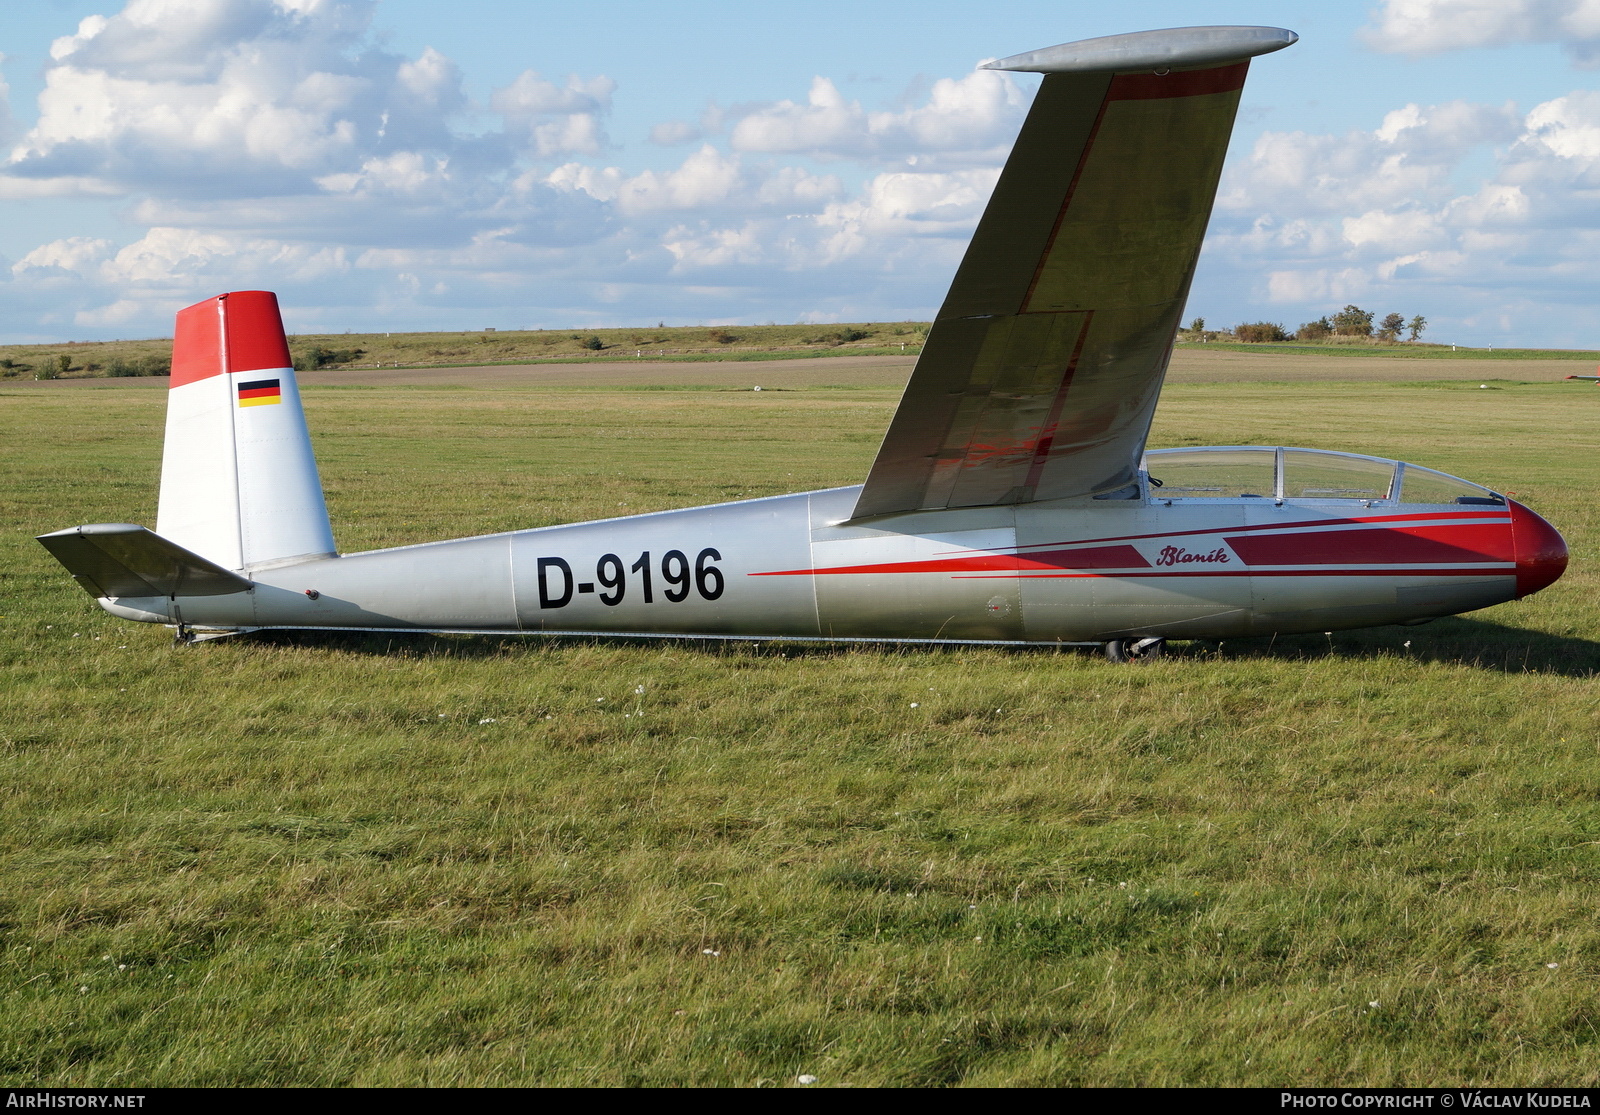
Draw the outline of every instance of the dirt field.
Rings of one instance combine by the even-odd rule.
[[[300,373],[302,386],[507,386],[596,387],[689,385],[777,390],[846,385],[867,388],[896,387],[906,382],[916,357],[862,356],[809,358],[764,362],[622,362],[415,369],[331,369]],[[1587,363],[1516,360],[1403,360],[1381,357],[1316,356],[1180,351],[1175,354],[1169,378],[1172,383],[1243,382],[1413,382],[1428,380],[1503,380],[1553,383],[1573,372],[1590,373]],[[57,390],[164,388],[165,377],[6,382],[0,392],[15,388]]]
[[[1178,383],[1276,381],[1291,382],[1416,382],[1428,380],[1510,380],[1534,382],[1555,382],[1571,374],[1591,374],[1594,368],[1586,362],[1535,360],[1446,359],[1412,360],[1380,357],[1323,356],[1179,350],[1174,355],[1168,382]]]

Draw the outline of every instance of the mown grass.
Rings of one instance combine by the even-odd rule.
[[[1597,1083],[1600,794],[1593,502],[1581,466],[1596,450],[1589,395],[1550,385],[1210,384],[1168,389],[1153,444],[1288,442],[1398,455],[1515,491],[1564,529],[1575,558],[1567,578],[1531,600],[1424,627],[1184,647],[1149,668],[1114,667],[1089,654],[370,636],[278,636],[171,649],[167,633],[102,616],[30,536],[81,521],[153,521],[163,399],[148,390],[0,390],[7,474],[0,593],[0,1080],[9,1085],[791,1084],[804,1072],[829,1085]],[[724,391],[339,389],[305,391],[341,547],[352,549],[858,481],[895,401],[885,390]]]

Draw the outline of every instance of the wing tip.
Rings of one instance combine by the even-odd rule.
[[[1083,40],[1035,50],[984,64],[981,68],[1017,72],[1059,73],[1076,72],[1137,72],[1154,70],[1208,67],[1244,60],[1283,49],[1298,41],[1298,34],[1287,29],[1261,26],[1216,26],[1160,29]]]

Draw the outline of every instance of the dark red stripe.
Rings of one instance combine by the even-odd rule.
[[[1515,576],[1515,569],[1502,567],[1488,568],[1456,568],[1439,568],[1363,570],[1344,569],[1298,570],[1212,570],[1104,572],[1076,572],[999,575],[1000,574],[959,576],[952,579],[1046,579],[1095,577],[1113,579],[1192,577],[1408,577]]]
[[[1066,214],[1091,154],[1109,102],[1108,96],[1100,106],[1048,237],[1045,247],[1036,264],[1035,271],[1017,312],[1026,313],[1045,266],[1049,259]]]
[[[1245,82],[1249,64],[1245,61],[1231,65],[1211,69],[1184,71],[1160,75],[1149,73],[1119,75],[1114,77],[1107,95],[1107,101],[1126,100],[1160,99],[1203,95],[1240,90]]]
[[[1410,515],[1376,516],[1369,519],[1345,519],[1339,518],[1250,526],[1223,526],[1185,531],[1164,531],[1128,536],[1113,536],[1075,541],[1061,540],[1017,547],[1016,552],[1044,548],[1141,540],[1154,538],[1181,537],[1197,535],[1231,535],[1257,531],[1291,531],[1325,527],[1358,526],[1388,522],[1470,518],[1484,519],[1494,517],[1505,519],[1505,526],[1510,524],[1507,511],[1488,512],[1459,512],[1418,513]],[[951,555],[976,552],[967,550],[947,551]]]
[[[814,568],[751,573],[750,576],[925,573],[945,573],[1003,571],[1012,572],[1069,568],[1076,569],[1148,568],[1149,563],[1131,546],[1108,546],[1020,556],[1013,554],[983,554],[965,558],[925,560],[826,568]]]
[[[1078,338],[1060,381],[1036,446],[1033,459],[1023,485],[1030,497],[1036,489],[1049,455],[1066,397],[1075,376],[1088,333],[1092,326],[1094,310],[1085,312]]]
[[[1511,532],[1503,527],[1475,525],[1332,531],[1286,535],[1226,537],[1228,543],[1249,565],[1326,565],[1344,563],[1437,563],[1493,560],[1514,561]]]

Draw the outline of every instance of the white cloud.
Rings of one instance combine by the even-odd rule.
[[[1590,67],[1600,63],[1600,3],[1595,0],[1384,0],[1376,13],[1376,25],[1365,30],[1362,37],[1376,49],[1399,53],[1428,54],[1525,42],[1562,43],[1580,66]]]
[[[120,11],[86,20],[55,42],[34,121],[0,160],[0,199],[59,196],[122,198],[118,213],[134,230],[123,240],[70,236],[37,245],[1,276],[0,327],[36,336],[40,328],[166,331],[173,309],[220,289],[256,286],[279,290],[297,326],[455,325],[455,315],[515,314],[506,325],[684,317],[834,320],[927,313],[938,302],[1031,97],[1011,75],[984,71],[934,81],[883,110],[843,98],[831,79],[817,78],[807,98],[726,110],[710,103],[698,124],[666,121],[651,131],[656,145],[693,145],[675,165],[622,168],[602,163],[615,149],[605,130],[619,86],[606,75],[550,78],[528,70],[478,104],[466,95],[460,66],[431,47],[410,58],[386,50],[370,36],[371,0],[130,0]],[[813,160],[852,161],[865,170],[819,171]]]
[[[1309,135],[1303,132],[1262,134],[1246,161],[1233,167],[1218,198],[1222,208],[1293,207],[1300,213],[1340,213],[1442,196],[1452,189],[1451,179],[1457,165],[1470,152],[1485,145],[1510,143],[1520,135],[1520,121],[1512,106],[1497,107],[1457,102],[1427,107],[1410,104],[1387,114],[1377,130],[1343,135]]]
[[[706,135],[701,128],[679,121],[654,124],[649,134],[650,141],[660,146],[673,146],[700,141]]]
[[[77,236],[57,240],[40,246],[27,253],[12,268],[13,274],[19,277],[27,276],[31,281],[50,277],[50,272],[89,274],[109,255],[113,246],[111,240]]]
[[[1436,214],[1417,209],[1403,209],[1395,212],[1375,210],[1353,217],[1344,218],[1341,223],[1343,240],[1357,248],[1369,245],[1380,245],[1386,249],[1414,250],[1439,241],[1443,234]]]
[[[94,188],[223,198],[315,193],[320,179],[353,173],[368,160],[410,150],[472,160],[480,172],[507,169],[522,147],[539,156],[571,152],[595,154],[607,146],[601,122],[616,84],[607,77],[571,78],[561,87],[528,72],[489,99],[505,130],[472,136],[457,125],[477,111],[464,94],[459,66],[431,47],[411,59],[384,52],[365,37],[373,5],[359,0],[132,0],[120,14],[84,20],[77,34],[56,41],[35,124],[16,144],[0,170],[8,180],[48,184],[54,193],[71,194]]]
[[[1561,158],[1591,160],[1600,155],[1600,94],[1593,91],[1580,91],[1539,105],[1528,114],[1526,121],[1528,134],[1526,141],[1530,148],[1541,147],[1550,154]]]
[[[1282,316],[1310,320],[1358,298],[1429,317],[1435,331],[1497,329],[1491,308],[1516,303],[1518,328],[1546,331],[1541,343],[1593,344],[1583,330],[1600,329],[1588,295],[1600,273],[1600,94],[1581,90],[1517,113],[1513,108],[1456,103],[1439,106],[1406,105],[1387,114],[1373,130],[1339,136],[1268,132],[1225,176],[1198,291],[1235,282]]]
[[[509,86],[496,91],[491,98],[490,106],[503,116],[509,133],[520,136],[536,155],[545,156],[570,153],[597,155],[609,145],[599,121],[610,109],[616,83],[608,77],[602,76],[587,80],[572,75],[564,86],[558,86],[527,70]]]
[[[565,164],[550,172],[545,181],[556,189],[585,193],[596,200],[611,201],[617,197],[624,181],[623,171],[615,167],[598,168],[574,162]],[[533,187],[532,175],[525,175],[519,182],[519,188],[526,189]]]
[[[1031,98],[1008,73],[976,69],[960,79],[943,78],[935,82],[925,103],[897,111],[866,111],[859,102],[846,100],[829,78],[815,77],[805,104],[787,100],[745,112],[732,127],[729,144],[739,152],[804,153],[815,157],[910,161],[913,166],[934,159],[959,162],[991,162],[1003,158],[1015,136]]]
[[[371,151],[385,111],[391,136],[402,117],[413,132],[441,134],[438,118],[460,107],[459,91],[450,89],[451,67],[431,52],[415,63],[369,52],[350,58],[363,5],[318,2],[292,6],[284,0],[135,0],[116,16],[84,20],[77,35],[57,40],[39,104],[39,119],[12,152],[4,170],[9,177],[51,181],[68,193],[85,177],[121,189],[149,189],[245,196],[310,189],[313,176],[335,171]]]
[[[12,137],[15,126],[11,111],[10,98],[10,87],[4,76],[0,71],[0,143],[8,142]],[[0,64],[7,62],[7,56],[0,52]]]
[[[623,183],[617,194],[618,208],[626,214],[665,209],[695,209],[724,205],[742,183],[741,165],[737,156],[725,156],[707,144],[686,159],[677,170],[661,174],[647,171]]]
[[[132,299],[120,299],[107,305],[76,311],[72,316],[73,325],[91,329],[113,328],[126,325],[149,315],[153,309],[170,313],[182,308],[182,301],[161,301],[153,304],[149,301]]]

